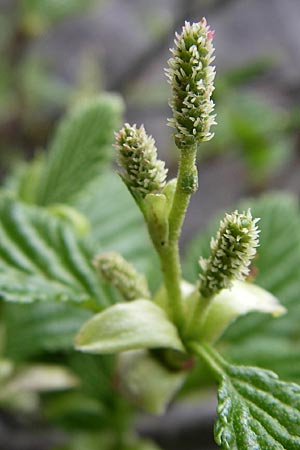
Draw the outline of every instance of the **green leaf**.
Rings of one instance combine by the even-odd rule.
[[[150,240],[142,215],[125,187],[117,175],[111,171],[106,171],[85,187],[71,203],[72,207],[82,213],[88,220],[90,227],[89,233],[95,242],[99,243],[103,251],[118,251],[140,271],[146,274],[151,286],[155,291],[159,286],[161,281],[160,275],[156,268],[159,262]],[[19,166],[7,180],[5,187],[11,194],[28,203],[34,203],[36,199],[36,178],[40,176],[41,162],[40,157],[31,164]],[[50,208],[57,208],[57,205],[51,205]],[[58,206],[66,208],[67,204]]]
[[[111,418],[113,414],[114,419],[113,424],[128,418],[131,413],[131,408],[128,404],[118,392],[112,388],[115,378],[115,358],[110,355],[92,355],[74,351],[67,354],[64,360],[74,374],[80,381],[79,387],[72,391],[55,393],[50,396],[48,395],[46,400],[45,415],[51,422],[56,424],[70,427],[75,430],[101,430],[112,427]]]
[[[160,277],[157,270],[159,262],[152,245],[141,213],[138,209],[133,199],[116,173],[108,172],[97,178],[81,195],[72,205],[81,212],[89,219],[91,230],[91,234],[94,240],[99,243],[103,251],[117,251],[126,259],[132,263],[139,271],[146,274],[151,287],[157,289],[160,284]]]
[[[45,158],[45,153],[38,153],[30,163],[27,163],[23,161],[17,164],[12,171],[5,180],[4,188],[10,193],[18,198],[18,199],[27,203],[33,204],[36,202],[37,192],[38,191],[41,174]]]
[[[49,155],[44,164],[37,192],[37,203],[43,205],[69,202],[106,168],[113,158],[114,152],[112,148],[113,136],[113,130],[119,126],[123,105],[119,97],[115,95],[107,94],[92,100],[87,100],[68,115],[62,122],[56,132],[49,150]]]
[[[254,284],[239,281],[235,281],[230,289],[224,289],[213,299],[209,305],[204,321],[201,326],[201,330],[200,339],[209,342],[213,342],[217,340],[228,326],[238,317],[253,311],[270,314],[274,317],[278,317],[286,312],[285,308],[281,306],[275,297],[267,291]]]
[[[121,303],[113,306],[96,315],[82,327],[76,339],[76,348],[81,351],[93,353],[115,353],[130,350],[150,348],[170,348],[181,351],[185,351],[180,340],[175,327],[169,320],[163,310],[150,301],[141,299],[127,303]]]
[[[169,403],[182,385],[186,377],[186,372],[170,370],[147,352],[142,350],[126,352],[120,354],[118,360],[118,373],[119,385],[122,392],[127,398],[131,402],[146,411],[155,414],[160,414],[164,413]]]
[[[226,373],[219,390],[219,405],[218,409],[219,417],[215,431],[216,441],[222,448],[230,450],[246,450],[250,448],[260,450],[270,449],[275,450],[297,450],[300,446],[300,387],[296,384],[281,382],[273,372],[250,367],[227,366]]]
[[[89,305],[99,309],[110,304],[112,300],[103,289],[92,266],[91,262],[95,249],[84,241],[78,239],[73,229],[66,224],[42,209],[23,205],[4,195],[0,200],[0,298],[9,301],[15,301],[27,303],[37,300],[42,301],[56,300],[60,301],[85,302]]]
[[[254,334],[251,339],[242,342],[241,345],[235,344],[224,348],[225,352],[235,361],[239,362],[241,361],[251,365],[256,365],[260,367],[266,367],[281,375],[279,376],[286,380],[291,380],[299,384],[300,384],[300,349],[297,337],[294,342],[293,342],[289,336],[280,335],[280,330],[278,330],[278,336],[272,335],[268,333],[263,337],[260,335],[257,336]]]
[[[56,351],[69,350],[73,348],[74,337],[82,325],[91,317],[92,313],[86,309],[73,304],[61,302],[48,301],[46,302],[37,302],[30,304],[21,304],[7,303],[3,305],[3,317],[5,324],[5,354],[14,360],[25,360],[29,358],[40,354],[44,351]]]
[[[276,450],[296,450],[300,448],[300,386],[294,384],[281,381],[275,373],[253,367],[231,365],[226,362],[214,351],[208,347],[203,347],[200,352],[215,374],[219,382],[218,403],[218,418],[215,428],[215,440],[225,450],[265,450],[269,449]]]
[[[226,333],[225,338],[230,345],[227,350],[228,355],[236,358],[236,361],[243,364],[247,362],[246,357],[248,349],[252,356],[252,363],[274,370],[282,377],[295,381],[300,379],[300,355],[296,350],[300,343],[299,323],[300,317],[299,292],[300,286],[300,217],[297,203],[293,198],[279,197],[271,199],[266,203],[262,201],[253,206],[253,210],[264,218],[261,222],[261,245],[259,251],[259,257],[256,263],[258,275],[256,281],[262,286],[274,294],[288,310],[286,316],[274,321],[255,315],[250,316],[239,321]],[[256,352],[257,359],[255,361],[250,335],[255,328],[255,338],[260,338],[262,350],[260,355]],[[282,352],[274,352],[272,340],[279,345],[279,339],[285,347],[286,354],[283,361]]]
[[[2,391],[0,395],[0,401],[10,396],[16,395],[20,392],[27,391],[34,392],[38,392],[62,390],[73,388],[78,385],[79,380],[68,369],[58,365],[46,364],[32,364],[32,365],[19,369],[8,381],[5,386],[5,390]]]
[[[0,360],[0,401],[1,407],[32,412],[38,409],[39,403],[38,392],[63,391],[72,388],[78,385],[78,378],[68,369],[59,365],[47,364],[34,364],[23,366],[17,366],[9,360]]]

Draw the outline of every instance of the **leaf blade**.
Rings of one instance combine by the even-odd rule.
[[[41,172],[40,181],[37,191],[37,203],[41,205],[47,205],[55,203],[68,203],[104,169],[112,159],[113,153],[111,146],[113,139],[113,131],[118,127],[123,109],[122,101],[117,95],[107,94],[92,100],[88,100],[73,111],[63,120],[57,130],[51,145],[49,155],[44,164]]]
[[[67,351],[73,348],[73,341],[76,334],[85,321],[91,317],[92,313],[86,309],[70,303],[47,301],[24,304],[6,303],[4,306],[3,316],[5,324],[5,350],[7,357],[18,361],[22,361],[40,354],[44,351],[48,352],[59,351]]]
[[[112,303],[113,300],[103,288],[91,264],[95,249],[90,246],[87,242],[78,238],[72,228],[45,210],[35,207],[24,205],[6,196],[1,196],[0,201],[0,296],[3,300],[27,303],[34,301],[58,301],[87,302],[99,309]]]
[[[170,348],[181,351],[185,351],[175,327],[169,320],[163,310],[152,302],[148,300],[139,299],[128,303],[120,303],[113,306],[96,315],[83,326],[76,337],[75,344],[76,348],[81,351],[93,353],[114,353],[132,350],[151,348]]]
[[[157,270],[155,270],[159,262],[152,245],[142,216],[135,203],[119,178],[116,174],[109,171],[99,177],[78,197],[74,203],[74,207],[87,217],[90,223],[93,241],[99,242],[103,251],[116,251],[122,254],[123,257],[132,263],[141,272],[145,273],[153,290],[158,288],[161,280]],[[94,205],[98,205],[97,209]]]
[[[228,365],[226,369],[226,375],[221,384],[219,394],[220,406],[218,410],[220,416],[216,430],[216,440],[225,450],[234,448],[241,450],[251,448],[259,450],[270,448],[278,450],[288,449],[293,450],[299,449],[300,441],[300,387],[294,384],[280,381],[274,373],[264,370],[251,367],[234,366]],[[228,410],[228,400],[231,396],[231,404]]]
[[[220,337],[230,324],[231,324],[239,317],[247,314],[250,312],[256,311],[262,313],[271,314],[274,318],[286,313],[286,309],[282,307],[275,297],[267,291],[254,284],[239,281],[235,281],[230,289],[223,289],[210,303],[203,323],[201,326],[201,331],[200,338],[207,342],[215,342]]]
[[[293,383],[281,381],[277,375],[271,371],[249,366],[238,366],[228,363],[214,350],[209,346],[205,344],[201,346],[194,344],[194,351],[203,359],[213,372],[219,384],[218,397],[218,417],[215,427],[215,440],[223,450],[264,450],[268,449],[281,450],[297,450],[300,445],[300,386]]]

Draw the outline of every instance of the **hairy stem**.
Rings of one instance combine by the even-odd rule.
[[[165,286],[168,294],[169,310],[172,315],[172,319],[181,332],[184,320],[183,315],[182,297],[180,284],[181,280],[181,267],[179,253],[179,247],[178,242],[180,237],[182,226],[190,198],[197,188],[197,173],[195,165],[196,151],[196,147],[182,150],[178,173],[177,184],[171,211],[169,217],[169,238],[167,244],[157,249],[160,257]]]
[[[174,242],[178,242],[180,236],[183,223],[191,195],[197,190],[197,173],[195,163],[197,149],[195,148],[188,148],[181,151],[181,156],[180,160],[177,180],[177,184],[172,207],[169,217],[169,242],[171,246]]]

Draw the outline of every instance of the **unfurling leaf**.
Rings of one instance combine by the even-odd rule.
[[[254,311],[271,314],[275,317],[285,314],[286,310],[271,293],[258,286],[247,282],[235,281],[230,289],[224,289],[211,301],[208,307],[207,313],[201,327],[201,330],[199,335],[201,339],[207,342],[212,342],[216,341],[230,324],[238,317]]]
[[[123,393],[130,401],[146,411],[155,414],[160,414],[164,413],[170,401],[182,385],[186,377],[186,372],[171,370],[166,367],[148,352],[141,350],[125,352],[119,355],[118,372],[118,380],[120,388]]]
[[[138,349],[153,348],[171,348],[175,350],[184,351],[183,345],[180,340],[175,327],[169,320],[167,316],[163,310],[152,302],[148,300],[141,299],[126,303],[120,303],[111,307],[96,315],[85,324],[84,324],[76,338],[76,349],[91,353],[112,353]]]

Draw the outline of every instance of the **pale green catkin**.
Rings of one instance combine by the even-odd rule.
[[[173,112],[173,118],[169,119],[169,125],[176,129],[175,138],[176,145],[182,149],[194,146],[204,141],[210,140],[213,136],[210,130],[211,126],[215,124],[214,104],[211,98],[214,89],[215,67],[211,65],[214,58],[213,54],[214,50],[212,42],[214,33],[207,24],[206,19],[202,18],[199,23],[192,24],[186,21],[181,34],[176,33],[175,46],[171,51],[173,56],[168,62],[169,67],[166,71],[167,76],[172,88],[172,95],[169,104]]]
[[[141,298],[146,299],[150,298],[150,294],[145,276],[137,272],[134,267],[119,254],[115,252],[108,252],[96,257],[94,261],[94,265],[103,278],[117,289],[125,300],[129,301]]]
[[[224,219],[221,221],[219,230],[216,237],[211,239],[211,256],[207,259],[201,258],[199,262],[202,272],[200,275],[200,294],[204,297],[209,297],[213,296],[223,289],[230,288],[234,280],[244,280],[249,273],[249,266],[255,255],[258,244],[259,231],[256,225],[259,219],[253,219],[250,210],[246,212],[242,213],[235,211],[231,214],[226,214]]]
[[[116,135],[117,160],[120,167],[124,169],[122,176],[125,182],[130,189],[134,193],[144,197],[150,193],[156,193],[161,191],[165,184],[167,172],[165,168],[165,163],[157,158],[157,151],[154,139],[146,133],[143,125],[139,128],[135,125],[126,124]]]

